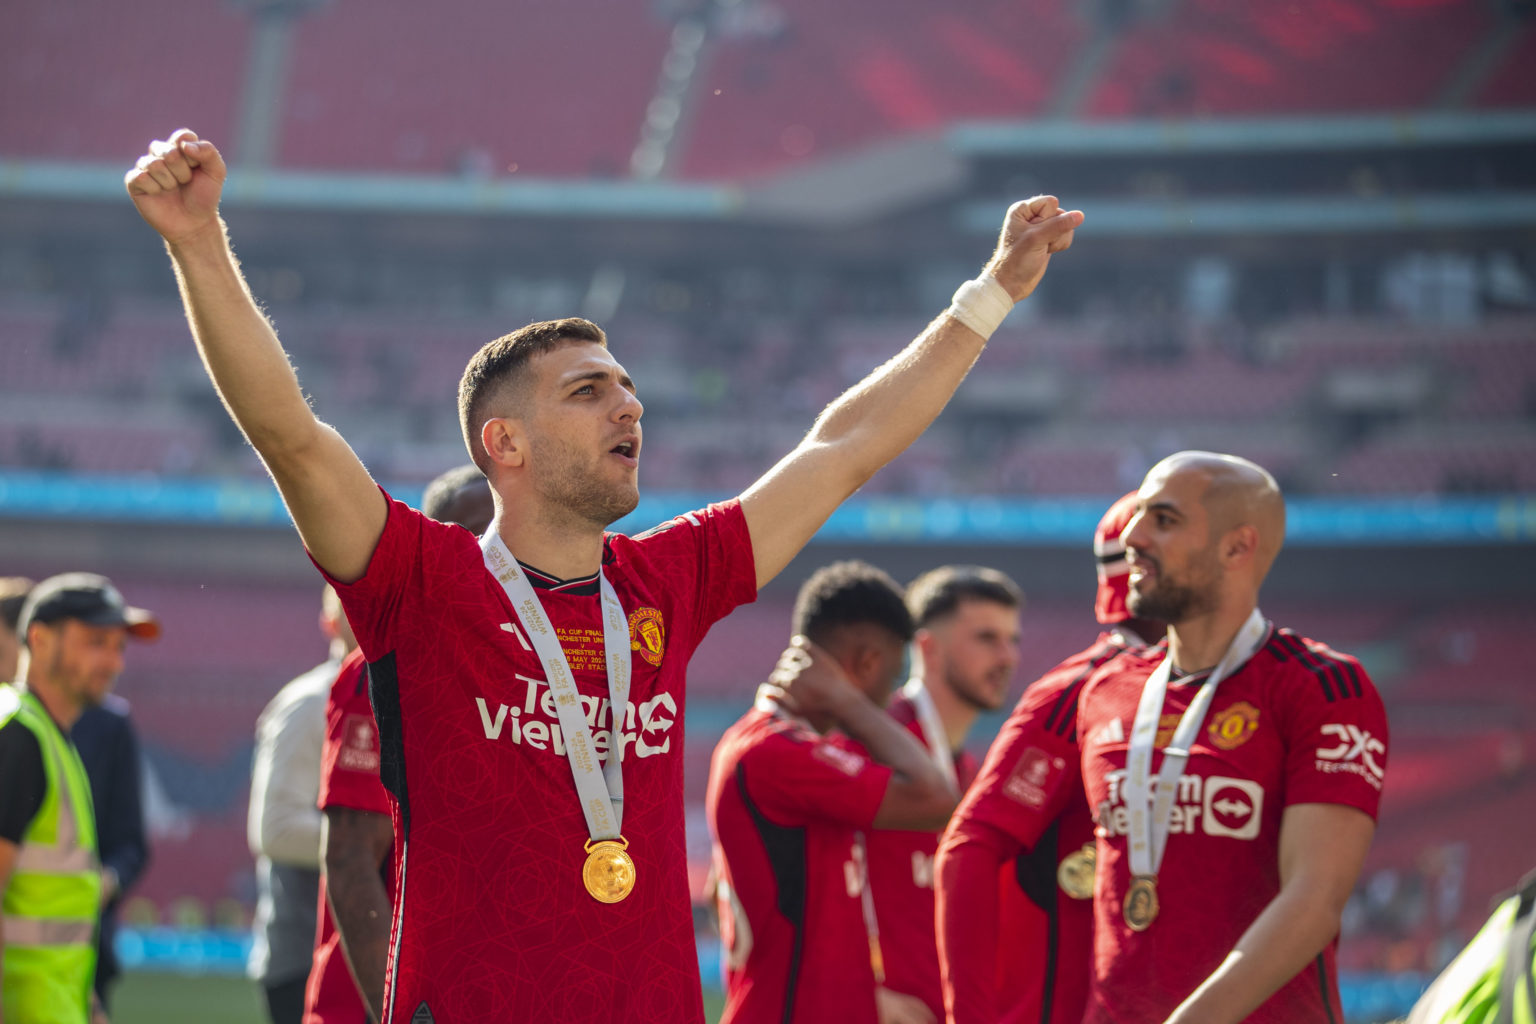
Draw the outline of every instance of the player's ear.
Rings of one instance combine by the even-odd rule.
[[[852,669],[851,678],[857,688],[868,696],[872,693],[874,686],[886,668],[883,653],[874,643],[860,641],[852,653],[850,669]]]
[[[1221,550],[1223,561],[1232,567],[1253,562],[1258,549],[1258,531],[1252,524],[1243,524],[1227,532],[1222,541]]]
[[[507,417],[498,417],[487,420],[481,429],[481,440],[488,458],[496,465],[509,468],[521,467],[527,460],[527,439],[520,420]]]

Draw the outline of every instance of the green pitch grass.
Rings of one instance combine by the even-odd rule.
[[[239,977],[134,972],[125,975],[113,994],[112,1024],[267,1024],[265,1005],[256,983]],[[712,1023],[718,1021],[723,1008],[723,997],[719,992],[706,988],[704,995],[706,1020]]]

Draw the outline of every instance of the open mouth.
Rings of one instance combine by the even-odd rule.
[[[639,447],[638,440],[626,440],[616,445],[610,449],[610,453],[618,456],[630,464],[636,464]]]

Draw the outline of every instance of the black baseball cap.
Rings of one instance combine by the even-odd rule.
[[[125,626],[132,637],[145,640],[156,640],[162,631],[159,620],[148,610],[127,606],[121,594],[107,577],[89,573],[76,572],[57,575],[41,581],[33,587],[20,614],[18,632],[24,643],[30,625],[33,621],[48,624],[65,619],[74,619],[90,625],[103,626]]]

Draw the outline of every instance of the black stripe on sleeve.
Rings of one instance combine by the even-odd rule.
[[[1103,664],[1118,654],[1122,649],[1116,645],[1106,641],[1091,649],[1087,664],[1062,691],[1045,720],[1046,728],[1058,735],[1076,741],[1076,714],[1079,695],[1088,678]]]
[[[1315,962],[1317,967],[1322,1000],[1328,1024],[1339,1024],[1333,1013],[1328,973],[1323,955],[1319,953]]]
[[[1301,665],[1317,679],[1327,702],[1332,703],[1340,696],[1345,696],[1342,692],[1336,696],[1333,687],[1330,683],[1326,669],[1294,634],[1283,632],[1276,632],[1276,643],[1299,661]]]
[[[779,825],[769,820],[756,805],[748,792],[743,765],[738,761],[735,771],[735,778],[741,798],[753,821],[764,847],[775,879],[777,908],[793,928],[793,938],[788,976],[785,980],[783,1024],[793,1024],[799,973],[803,961],[808,880],[808,867],[804,829]]]
[[[403,734],[403,720],[395,656],[392,652],[369,664],[367,670],[370,702],[379,732],[380,748],[380,779],[385,788],[395,797],[400,809],[402,830],[408,835],[410,820]]]
[[[1276,631],[1272,651],[1284,661],[1293,655],[1318,681],[1328,702],[1344,699],[1363,697],[1364,687],[1362,673],[1358,665],[1351,660],[1336,656],[1326,647],[1310,645],[1302,638],[1288,631]]]

